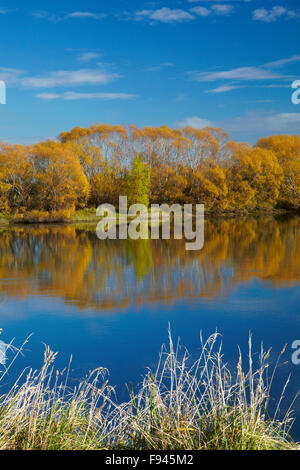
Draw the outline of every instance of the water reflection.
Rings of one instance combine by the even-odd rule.
[[[63,299],[67,303],[72,303],[82,310],[92,308],[100,314],[146,302],[175,302],[179,299],[203,297],[213,299],[217,296],[225,296],[241,283],[257,278],[269,283],[274,287],[293,285],[300,282],[300,217],[282,218],[258,218],[215,220],[205,220],[205,243],[203,251],[185,251],[185,242],[181,240],[157,241],[146,240],[102,241],[97,239],[94,226],[48,226],[20,227],[4,230],[0,233],[0,293],[6,297],[23,299],[33,295],[49,296]]]

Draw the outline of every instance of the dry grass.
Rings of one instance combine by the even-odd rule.
[[[13,224],[33,224],[54,223],[65,223],[70,221],[73,210],[62,210],[48,212],[48,211],[31,210],[33,211],[28,211],[24,213],[20,213],[14,216],[12,219]]]
[[[69,367],[60,373],[54,369],[56,354],[46,347],[44,357],[44,365],[40,371],[24,371],[8,394],[0,398],[0,449],[79,449],[148,449],[152,450],[229,449],[243,450],[280,449],[295,449],[300,447],[288,436],[292,422],[292,403],[283,417],[279,415],[288,380],[283,389],[282,395],[272,416],[268,414],[270,395],[275,372],[283,352],[271,372],[268,363],[270,351],[260,350],[258,366],[254,368],[251,342],[249,338],[249,354],[245,366],[240,355],[234,371],[230,371],[223,361],[218,335],[214,334],[205,342],[201,339],[201,352],[197,360],[192,363],[187,351],[182,351],[178,343],[175,349],[169,334],[169,349],[162,349],[157,370],[146,374],[138,391],[130,389],[128,402],[120,404],[116,401],[114,389],[107,383],[107,370],[100,368],[92,372],[74,390],[68,387]],[[2,379],[6,375],[7,370],[2,373]]]

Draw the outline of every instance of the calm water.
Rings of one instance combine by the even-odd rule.
[[[59,353],[57,365],[63,368],[73,353],[72,379],[74,383],[89,370],[101,364],[110,370],[110,382],[116,386],[120,399],[126,398],[126,382],[138,383],[147,366],[155,367],[162,342],[167,342],[167,329],[170,322],[174,339],[180,336],[182,343],[195,355],[199,349],[199,334],[201,329],[205,337],[218,330],[223,336],[224,353],[230,367],[237,358],[237,343],[246,352],[249,331],[253,333],[254,349],[258,351],[262,340],[266,347],[272,346],[274,359],[286,342],[285,365],[280,365],[274,391],[275,395],[290,372],[291,381],[286,397],[291,399],[300,386],[300,367],[291,363],[291,343],[300,337],[300,218],[275,218],[206,220],[204,249],[199,252],[187,252],[183,241],[101,241],[97,239],[94,226],[48,226],[20,227],[0,231],[0,328],[4,328],[1,340],[10,341],[13,337],[17,346],[31,333],[35,333],[29,343],[24,357],[19,359],[15,366],[15,374],[25,366],[40,367],[45,342]],[[300,439],[300,400],[295,404],[297,416],[293,437]],[[15,377],[12,371],[8,379]]]

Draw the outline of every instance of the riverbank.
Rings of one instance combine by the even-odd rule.
[[[100,219],[96,214],[96,208],[85,208],[87,209],[77,210],[73,215],[67,215],[62,211],[58,213],[33,213],[18,215],[4,215],[0,214],[0,227],[4,227],[9,225],[32,224],[54,224],[93,223],[98,223]],[[253,217],[266,216],[271,216],[300,215],[300,209],[259,209],[261,210],[245,211],[240,210],[214,211],[205,210],[205,217],[219,218],[242,217],[255,216]]]
[[[292,419],[291,411],[282,417],[268,413],[272,393],[268,379],[270,364],[268,364],[269,352],[263,352],[258,367],[254,367],[255,360],[251,350],[251,338],[249,342],[249,357],[246,361],[247,366],[242,366],[242,356],[238,358],[233,372],[228,369],[222,358],[218,335],[214,334],[206,342],[200,341],[201,350],[198,359],[192,364],[188,352],[180,352],[180,348],[174,347],[170,334],[168,350],[162,349],[156,371],[145,374],[141,385],[136,392],[130,385],[128,401],[120,404],[116,401],[114,388],[108,384],[106,369],[99,368],[92,372],[74,390],[68,384],[70,364],[63,375],[54,369],[56,356],[47,346],[44,356],[44,364],[39,371],[26,371],[6,395],[2,397],[0,412],[0,450],[187,450],[277,450],[300,449],[300,444],[295,443],[289,435]],[[6,377],[7,372],[3,372],[0,382]],[[282,404],[285,387],[279,402]]]

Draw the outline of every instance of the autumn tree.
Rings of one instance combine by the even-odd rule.
[[[185,199],[184,192],[188,184],[188,182],[184,173],[184,167],[181,163],[176,167],[170,167],[156,159],[154,166],[152,167],[151,176],[150,193],[151,203],[165,203],[169,204],[178,203],[184,203]]]
[[[89,183],[79,162],[70,145],[49,140],[38,144],[32,148],[31,155],[35,171],[35,177],[38,189],[37,196],[37,200],[38,208],[49,210],[73,209],[76,207],[82,207],[86,205],[89,195]]]
[[[227,155],[228,159],[226,163],[227,169],[227,181],[229,193],[229,206],[233,208],[243,209],[270,208],[275,206],[278,198],[283,175],[282,170],[275,154],[271,151],[255,148],[253,149],[250,145],[243,143],[238,144],[232,141],[227,144]]]
[[[120,193],[123,183],[123,171],[117,171],[113,168],[103,161],[101,167],[99,167],[97,172],[94,173],[90,179],[90,196],[89,200],[90,204],[94,206],[98,206],[102,203],[108,203],[112,204],[116,206],[118,203]]]
[[[78,158],[90,185],[90,195],[89,204],[96,206],[104,202],[113,204],[117,204],[118,200],[121,182],[124,174],[124,168],[129,167],[131,163],[127,142],[128,138],[128,134],[125,128],[121,126],[112,126],[108,124],[96,124],[86,128],[75,127],[69,132],[62,132],[59,136],[59,140],[63,143],[69,143],[73,148],[74,152]]]
[[[29,152],[29,148],[21,145],[17,145],[1,144],[0,151],[0,194],[1,210],[16,210],[22,207],[29,208],[32,204],[32,199],[34,196],[34,173],[32,165],[28,157]]]
[[[207,209],[212,210],[212,209],[216,210],[225,209],[227,206],[227,190],[226,177],[224,171],[219,166],[212,162],[210,164],[206,161],[206,166],[196,170],[194,170],[190,167],[186,168],[185,174],[188,181],[188,184],[185,190],[185,198],[186,202],[191,203],[204,204]]]
[[[197,168],[203,161],[207,159],[216,160],[219,154],[220,146],[216,138],[206,129],[197,129],[190,127],[185,127],[182,131],[188,142],[185,159],[186,164],[195,168]]]
[[[118,204],[119,195],[127,193],[130,204],[139,202],[146,205],[150,203],[204,203],[209,210],[243,210],[270,209],[276,207],[298,208],[300,204],[300,136],[283,135],[263,138],[253,147],[247,144],[228,140],[228,135],[223,129],[207,127],[199,130],[191,127],[173,129],[164,125],[157,127],[147,126],[141,129],[134,125],[124,126],[104,124],[94,124],[88,127],[75,127],[68,132],[62,132],[56,141],[41,142],[34,146],[0,144],[0,212],[50,211],[87,206],[97,206],[102,203]]]
[[[280,189],[280,199],[279,203],[287,207],[300,207],[300,136],[284,135],[276,135],[269,137],[260,139],[256,145],[259,148],[265,149],[273,152],[276,156],[283,172],[283,177]]]
[[[138,204],[142,204],[148,207],[149,205],[150,179],[150,173],[151,173],[149,165],[144,163],[138,154],[134,159],[132,164],[132,168],[130,172],[126,175],[124,185],[124,189],[128,198],[128,205]]]

